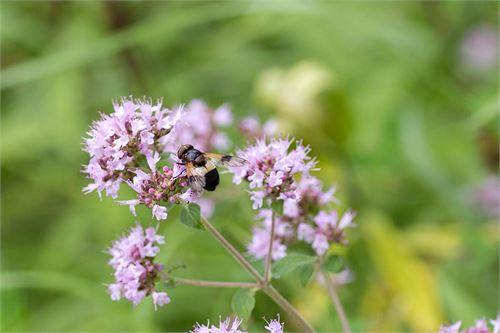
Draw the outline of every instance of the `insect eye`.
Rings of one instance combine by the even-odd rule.
[[[184,144],[186,145],[182,145],[178,150],[177,155],[178,158],[182,158],[182,157],[186,151],[193,148],[193,146],[192,145]]]

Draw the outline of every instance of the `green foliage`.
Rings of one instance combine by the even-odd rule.
[[[240,319],[247,320],[250,316],[254,308],[255,304],[255,291],[251,289],[238,289],[234,294],[232,300],[232,309],[235,315]]]
[[[321,269],[328,272],[337,273],[341,271],[341,270],[345,268],[345,264],[344,260],[341,256],[335,255],[330,255],[321,266]]]
[[[287,256],[281,259],[272,265],[272,273],[273,277],[278,278],[283,276],[304,265],[314,263],[317,259],[317,257],[307,255],[299,253],[289,253]]]
[[[191,204],[183,205],[182,207],[181,214],[180,212],[180,217],[181,223],[182,223],[187,226],[196,229],[203,230],[204,228],[201,222],[201,218],[200,207],[198,204],[190,203]]]
[[[312,278],[313,278],[315,271],[315,265],[312,263],[308,263],[310,264],[305,264],[300,267],[299,270],[299,278],[302,286],[306,286],[310,283]]]

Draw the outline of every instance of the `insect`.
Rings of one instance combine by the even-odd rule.
[[[190,185],[194,190],[199,191],[203,189],[210,191],[214,191],[218,185],[220,180],[216,166],[237,167],[243,166],[247,161],[241,158],[233,156],[214,153],[204,153],[196,149],[191,144],[184,144],[177,150],[177,157],[183,162],[179,164],[186,165],[186,171]]]

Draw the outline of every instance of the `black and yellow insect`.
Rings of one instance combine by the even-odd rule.
[[[204,153],[196,149],[191,144],[184,144],[178,149],[177,156],[186,167],[186,171],[190,185],[194,190],[199,191],[203,189],[210,191],[214,191],[218,185],[220,180],[216,166],[237,167],[243,166],[247,161],[241,158],[233,156],[214,153]]]

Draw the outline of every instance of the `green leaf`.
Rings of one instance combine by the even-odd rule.
[[[344,262],[343,258],[337,255],[333,255],[329,257],[328,257],[326,261],[322,264],[321,269],[328,272],[337,273],[343,270],[344,266]]]
[[[249,318],[252,312],[255,305],[255,294],[254,290],[250,289],[238,289],[233,296],[232,301],[232,307],[233,311],[238,318],[245,320]]]
[[[201,218],[200,209],[199,205],[192,203],[186,205],[182,208],[180,216],[181,222],[182,223],[189,227],[197,229],[202,230],[204,229],[202,224],[201,223]]]
[[[271,205],[272,210],[279,215],[283,215],[283,213],[284,201],[282,200],[275,200],[277,201],[273,201]]]
[[[307,286],[310,281],[315,271],[315,265],[312,263],[308,264],[306,264],[299,268],[299,278],[302,285],[303,286]]]
[[[303,254],[299,253],[291,253],[274,264],[272,268],[272,276],[278,278],[296,269],[297,268],[307,264],[311,264],[316,261],[316,257]]]
[[[156,166],[158,169],[162,169],[165,166],[169,166],[167,167],[172,168],[172,163],[170,160],[171,153],[161,153],[160,156],[160,160],[157,162]]]

